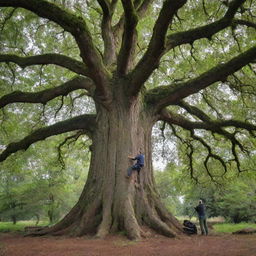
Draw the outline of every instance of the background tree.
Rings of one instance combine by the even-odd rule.
[[[152,168],[151,134],[153,125],[161,120],[171,126],[173,134],[183,142],[187,155],[191,177],[196,179],[201,173],[195,173],[193,164],[198,155],[204,154],[204,170],[214,179],[210,166],[213,162],[220,165],[220,176],[235,164],[239,172],[244,171],[239,158],[249,156],[255,142],[254,105],[255,98],[254,89],[256,48],[254,44],[255,34],[255,2],[250,0],[218,1],[168,0],[164,1],[142,0],[55,1],[37,0],[0,0],[2,32],[0,63],[2,75],[0,107],[4,109],[2,125],[9,134],[2,140],[0,161],[4,161],[14,153],[26,149],[35,143],[55,135],[69,132],[67,140],[87,136],[92,140],[90,168],[86,184],[78,202],[59,223],[38,233],[80,235],[93,233],[100,237],[124,229],[130,238],[138,238],[145,234],[142,227],[148,226],[171,238],[182,231],[180,224],[165,208],[160,201],[156,191]],[[126,156],[136,154],[139,149],[145,152],[146,166],[141,173],[139,190],[130,180],[125,179],[126,171],[130,163]],[[23,128],[18,134],[16,126],[8,130],[13,118]],[[179,135],[179,129],[187,130],[189,141]],[[225,156],[218,148],[220,144],[226,144]],[[89,108],[88,96],[94,102],[95,108]],[[41,118],[36,117],[41,112]]]
[[[256,196],[256,188],[255,177],[251,180],[250,176],[253,177],[253,175],[248,176],[250,177],[242,177],[244,178],[229,183],[222,191],[222,193],[218,193],[215,200],[217,208],[219,215],[224,216],[227,220],[235,223],[244,222],[255,222],[256,218],[255,210]]]
[[[68,158],[65,163],[65,169],[60,164],[58,158],[58,152],[53,145],[59,145],[62,141],[60,137],[53,140],[53,144],[50,148],[48,143],[42,141],[39,148],[35,149],[32,147],[23,154],[17,156],[11,162],[7,161],[1,166],[0,185],[0,216],[2,220],[11,220],[15,222],[21,220],[27,220],[33,218],[38,222],[41,220],[48,221],[49,223],[56,222],[68,212],[76,202],[82,190],[87,175],[89,162],[86,156],[84,157],[86,150],[81,149],[74,152],[70,152]],[[67,144],[61,150],[63,155],[67,149]],[[78,145],[69,145],[68,149],[77,147]],[[75,160],[79,157],[79,161]]]
[[[179,164],[176,165],[172,164],[167,165],[164,171],[156,172],[156,181],[159,188],[160,195],[163,199],[168,207],[172,199],[171,206],[172,211],[181,216],[197,217],[197,213],[194,211],[194,207],[198,204],[198,200],[202,199],[207,206],[207,217],[214,217],[223,216],[227,222],[232,222],[236,223],[243,222],[254,222],[256,218],[255,211],[256,199],[255,194],[256,182],[254,165],[255,167],[255,156],[250,158],[241,160],[241,166],[247,166],[248,171],[240,173],[238,173],[234,170],[229,171],[225,176],[218,176],[218,166],[213,166],[212,174],[214,178],[212,182],[212,176],[209,176],[207,172],[201,172],[200,178],[196,179],[192,179],[183,161],[186,161],[186,158],[179,158]],[[203,162],[203,156],[195,162],[195,169],[199,169],[202,168]],[[166,136],[166,143],[171,143],[173,138]],[[182,199],[182,203],[175,203],[181,197]]]
[[[207,209],[207,213],[208,217],[212,217],[223,216],[227,222],[232,222],[236,223],[243,222],[254,222],[256,218],[255,211],[255,205],[256,201],[255,192],[255,188],[256,184],[255,179],[255,173],[251,173],[247,174],[242,174],[238,177],[233,175],[229,177],[225,178],[221,184],[206,183],[202,184],[197,184],[193,183],[189,185],[184,193],[184,201],[182,209],[183,209],[183,215],[196,216],[196,213],[192,211],[197,204],[199,198],[204,199]]]
[[[164,171],[155,171],[154,175],[158,192],[161,199],[169,211],[173,213],[176,216],[180,216],[184,214],[182,202],[182,199],[184,195],[188,188],[184,188],[184,185],[188,186],[188,185],[191,181],[188,180],[184,181],[179,166],[173,165],[175,164],[169,164]]]

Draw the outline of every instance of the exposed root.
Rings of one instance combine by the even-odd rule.
[[[168,225],[171,229],[176,231],[178,233],[183,233],[183,229],[181,225],[177,219],[170,213],[167,210],[162,204],[160,200],[155,200],[155,208],[161,220]]]
[[[103,219],[100,224],[98,228],[97,235],[96,233],[96,238],[104,238],[108,235],[110,231],[112,218],[111,215],[111,211],[109,214],[103,215]]]
[[[144,219],[145,223],[157,232],[164,235],[168,237],[177,237],[177,232],[180,229],[175,227],[175,225],[177,225],[172,223],[177,221],[174,217],[172,220],[172,216],[167,214],[167,210],[166,212],[160,210],[159,206],[157,207],[156,208],[157,200],[154,200],[154,198],[151,198],[151,202],[150,204],[148,199],[146,195],[144,195],[143,198],[144,210],[145,208]]]
[[[81,213],[81,217],[79,219],[79,223],[78,227],[75,232],[76,232],[75,236],[81,236],[87,234],[95,234],[98,226],[101,223],[102,219],[102,204],[101,199],[96,199],[89,207],[86,211]]]
[[[109,192],[105,195],[107,195],[103,201],[103,209],[102,220],[98,228],[98,230],[96,236],[98,238],[103,238],[107,236],[109,234],[112,222],[112,202],[113,200],[112,191],[107,191]],[[109,190],[109,188],[107,189]]]
[[[36,230],[27,234],[31,236],[54,235],[82,236],[83,235],[95,235],[99,238],[104,238],[111,232],[125,231],[129,239],[138,240],[142,237],[147,237],[151,235],[151,231],[146,228],[152,229],[159,233],[168,237],[176,237],[183,231],[181,225],[174,216],[168,212],[157,196],[155,192],[148,187],[143,186],[143,184],[139,184],[138,189],[136,186],[137,182],[132,179],[125,183],[128,189],[122,191],[123,194],[120,194],[115,198],[112,190],[105,190],[104,197],[102,199],[102,193],[98,194],[96,199],[94,199],[90,204],[88,198],[86,206],[81,207],[81,202],[85,201],[85,197],[81,200],[76,205],[64,219],[54,226]]]
[[[130,199],[131,198],[128,198],[125,204],[124,211],[124,227],[127,232],[128,239],[137,240],[141,238],[141,229],[139,225],[138,224],[137,219],[136,219],[133,205]]]
[[[158,218],[156,216],[152,215],[153,216],[148,216],[147,221],[148,225],[154,229],[156,231],[161,234],[165,235],[165,236],[173,238],[177,236],[177,234],[169,228],[169,226],[163,222]]]
[[[51,235],[55,236],[60,235],[77,236],[81,236],[87,233],[95,233],[97,227],[101,221],[102,217],[98,212],[101,212],[101,201],[96,199],[84,213],[78,204],[70,211],[68,215],[65,216],[60,222],[53,226],[41,229],[35,229],[31,232],[24,235],[27,236],[36,236]]]

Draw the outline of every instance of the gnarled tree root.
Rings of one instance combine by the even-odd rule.
[[[174,217],[168,212],[154,192],[149,190],[151,188],[144,188],[140,185],[131,183],[129,186],[128,193],[123,202],[113,202],[113,200],[103,200],[100,198],[96,199],[90,204],[82,208],[78,203],[63,220],[51,227],[36,231],[26,234],[31,236],[54,235],[80,236],[85,235],[94,235],[99,238],[103,238],[109,234],[122,231],[126,234],[129,239],[136,240],[148,236],[148,231],[147,233],[143,231],[143,227],[147,227],[155,232],[171,238],[176,237],[183,232],[182,226],[175,217]],[[115,203],[119,206],[113,206]]]

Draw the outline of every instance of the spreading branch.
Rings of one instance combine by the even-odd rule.
[[[141,18],[145,15],[148,9],[154,0],[146,0],[140,1],[142,0],[139,0],[135,1],[134,5],[135,5],[138,17]]]
[[[140,90],[144,83],[156,68],[158,67],[160,59],[165,49],[165,44],[166,34],[169,26],[174,16],[180,7],[181,8],[186,2],[186,0],[180,0],[176,1],[168,0],[164,2],[164,3],[157,20],[153,29],[153,33],[147,50],[143,57],[137,65],[131,74],[131,82],[130,91],[131,95],[136,95]]]
[[[62,27],[66,31],[70,32],[74,37],[80,50],[80,55],[88,68],[89,74],[88,76],[95,82],[96,88],[96,95],[99,96],[102,102],[108,102],[112,99],[108,87],[109,75],[103,63],[102,58],[98,51],[94,45],[91,35],[83,18],[76,16],[76,15],[65,10],[53,3],[51,3],[45,0],[0,0],[0,7],[20,7],[25,9],[31,11],[40,17],[48,19],[56,23]]]
[[[235,136],[235,133],[230,133],[222,128],[229,127],[233,127],[246,130],[250,132],[256,131],[256,126],[252,124],[245,122],[234,120],[215,121],[208,117],[206,119],[206,114],[202,115],[201,110],[198,114],[195,107],[190,106],[190,108],[186,107],[189,112],[204,120],[203,122],[191,121],[187,119],[180,115],[175,114],[170,111],[166,109],[161,112],[159,119],[166,122],[173,127],[173,125],[176,125],[190,131],[191,136],[194,140],[198,141],[207,149],[208,153],[207,157],[205,158],[204,165],[209,176],[213,179],[213,177],[208,168],[208,161],[212,158],[220,162],[224,169],[224,173],[228,172],[227,171],[227,166],[225,161],[221,157],[216,154],[212,153],[211,147],[202,138],[195,135],[194,132],[195,129],[202,129],[207,130],[220,135],[227,139],[231,144],[231,151],[234,157],[231,161],[235,161],[239,172],[242,172],[240,162],[236,148],[239,147],[241,151],[247,153],[243,145],[239,142]],[[188,154],[188,158],[192,157],[193,153]],[[193,170],[192,166],[190,166],[191,170]],[[189,146],[190,150],[192,148]]]
[[[181,107],[187,111],[189,113],[195,116],[201,120],[206,122],[210,122],[211,121],[210,117],[206,114],[200,109],[194,106],[190,105],[184,101],[180,101],[177,105]]]
[[[223,18],[210,24],[195,28],[187,31],[175,33],[167,37],[166,48],[166,52],[167,52],[177,46],[188,43],[191,44],[195,41],[199,39],[206,38],[210,39],[213,35],[230,26],[233,24],[233,19],[238,9],[246,0],[235,0],[230,4],[228,9],[226,13]]]
[[[7,63],[11,62],[15,63],[21,67],[22,68],[23,68],[34,65],[45,65],[52,64],[60,66],[68,69],[78,74],[81,74],[86,76],[89,74],[85,64],[82,62],[76,60],[64,55],[58,54],[46,54],[34,56],[23,57],[12,54],[0,54],[0,62],[4,62]]]
[[[221,128],[230,127],[234,127],[238,129],[243,129],[249,131],[249,132],[256,131],[256,125],[254,125],[250,123],[237,120],[212,120],[210,117],[204,118],[206,120],[202,121],[191,121],[178,114],[173,113],[169,110],[163,109],[165,110],[162,110],[159,116],[159,120],[165,121],[166,122],[170,124],[174,124],[179,126],[187,130],[201,129],[210,131],[223,135],[229,139],[231,139],[231,134]],[[193,114],[199,117],[202,115],[197,115],[197,113],[193,112]]]
[[[245,122],[237,120],[229,119],[231,120],[224,120],[218,121],[220,120],[214,121],[206,114],[200,109],[194,106],[192,106],[183,101],[181,101],[178,105],[184,109],[189,113],[194,116],[195,116],[205,122],[211,123],[212,125],[217,124],[217,126],[222,127],[234,127],[240,129],[244,129],[250,132],[254,131],[256,126],[247,122]]]
[[[118,74],[122,75],[127,73],[129,69],[131,63],[131,57],[132,57],[134,53],[137,40],[137,36],[136,27],[138,20],[134,5],[132,0],[122,0],[122,4],[124,9],[125,17],[124,29],[121,48],[118,56],[117,65],[117,70]]]
[[[52,88],[48,89],[38,92],[27,92],[15,91],[0,98],[0,108],[2,108],[7,105],[13,103],[21,102],[26,103],[38,103],[45,104],[49,101],[57,97],[61,96],[65,96],[69,93],[75,90],[81,89],[85,89],[89,91],[93,88],[93,85],[91,80],[83,77],[77,76],[76,77],[69,81],[57,87]]]
[[[142,3],[141,0],[136,0],[134,1],[134,5],[136,12],[136,14],[139,20],[143,18],[145,15],[150,6],[154,0],[144,0]],[[119,48],[119,42],[123,40],[120,39],[124,29],[124,23],[125,21],[124,14],[120,17],[119,21],[113,28],[114,33],[116,41],[117,48]]]
[[[203,138],[200,137],[195,135],[194,130],[191,130],[190,134],[193,139],[199,142],[207,149],[208,153],[207,157],[205,158],[204,165],[206,169],[208,174],[214,182],[214,180],[213,175],[211,173],[208,167],[208,163],[211,158],[217,160],[222,166],[224,170],[223,175],[227,172],[227,167],[225,162],[222,157],[218,155],[213,153],[212,150],[211,146],[206,142],[205,142]]]
[[[62,147],[67,144],[68,146],[72,143],[76,142],[79,138],[81,136],[85,134],[86,133],[82,130],[80,130],[71,135],[67,137],[59,144],[57,148],[58,154],[58,160],[60,163],[63,169],[65,168],[65,162],[63,158]]]
[[[198,92],[203,89],[218,81],[225,81],[228,76],[234,73],[243,67],[251,62],[255,61],[256,57],[256,45],[245,52],[240,54],[224,64],[220,64],[214,67],[208,71],[202,74],[198,77],[183,83],[173,84],[166,86],[160,86],[156,88],[151,90],[146,94],[145,99],[147,103],[153,105],[155,110],[158,111],[167,106],[172,104],[176,104],[180,101],[186,97]]]
[[[239,146],[239,147],[243,152],[247,152],[247,151],[240,142],[236,139],[235,134],[230,133],[223,129],[221,128],[228,127],[233,127],[237,129],[242,129],[246,130],[250,133],[252,133],[256,130],[254,125],[247,122],[245,122],[237,120],[231,120],[233,119],[228,120],[214,121],[201,110],[194,106],[192,106],[184,102],[182,102],[178,105],[183,108],[189,113],[195,116],[203,121],[209,123],[207,124],[212,124],[212,126],[216,126],[214,125],[217,121],[217,126],[211,131],[221,134],[225,137],[232,142],[232,144]]]
[[[236,19],[232,21],[232,24],[236,26],[239,25],[241,25],[249,27],[256,29],[256,23],[249,21],[240,19]]]
[[[81,115],[55,124],[50,126],[39,129],[33,132],[32,133],[21,140],[17,142],[10,143],[6,148],[0,155],[0,162],[4,161],[7,157],[16,152],[20,150],[25,150],[31,145],[39,141],[44,140],[49,137],[72,131],[80,130],[84,130],[89,136],[93,133],[95,126],[95,116],[93,115]]]
[[[189,142],[186,143],[187,147],[187,155],[189,162],[189,167],[188,167],[190,171],[190,175],[191,179],[193,179],[196,183],[197,184],[199,183],[198,179],[199,178],[195,176],[194,164],[192,163],[194,163],[193,159],[195,158],[193,157],[194,151],[194,146]]]
[[[116,1],[112,1],[110,4],[108,0],[98,0],[98,2],[101,7],[103,12],[103,16],[101,26],[102,36],[104,44],[104,63],[108,66],[114,63],[115,59],[116,61],[115,42],[114,35],[111,23],[112,21],[113,10],[115,9]]]

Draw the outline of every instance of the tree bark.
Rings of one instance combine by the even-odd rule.
[[[77,203],[66,217],[54,226],[41,231],[35,234],[44,234],[80,236],[87,234],[92,234],[101,238],[106,236],[107,234],[122,231],[131,239],[138,239],[148,234],[145,231],[149,228],[169,237],[173,237],[182,232],[181,224],[169,213],[161,203],[154,184],[151,159],[151,133],[152,127],[156,119],[149,112],[143,109],[138,98],[129,103],[122,97],[116,98],[108,109],[98,106],[97,124],[93,136],[91,163],[88,178],[83,191]],[[140,178],[135,171],[128,180],[127,178],[127,170],[133,163],[128,156],[137,154],[140,149],[145,155],[145,165],[140,172]]]

